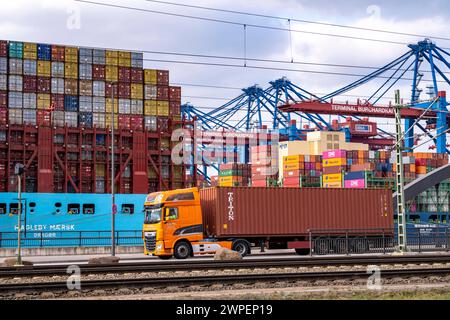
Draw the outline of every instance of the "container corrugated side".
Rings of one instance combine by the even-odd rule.
[[[392,192],[388,190],[368,189],[360,190],[340,189],[300,188],[248,188],[244,187],[234,188],[225,188],[212,188],[200,190],[200,194],[204,224],[208,235],[223,237],[224,236],[279,236],[283,237],[307,235],[309,229],[356,229],[393,228]]]

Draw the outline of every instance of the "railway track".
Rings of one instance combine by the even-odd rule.
[[[184,277],[125,279],[93,280],[81,281],[81,292],[97,289],[108,290],[106,289],[135,288],[151,287],[154,288],[166,288],[170,286],[182,287],[191,286],[211,286],[215,284],[228,285],[232,285],[238,283],[274,282],[287,281],[291,282],[305,280],[314,281],[323,280],[327,281],[340,280],[344,280],[367,279],[368,275],[366,271],[338,271],[334,272],[279,273],[242,275],[237,274],[227,275]],[[8,293],[16,294],[25,292],[35,294],[51,291],[61,294],[68,293],[67,282],[40,282],[38,283],[30,283],[0,284],[0,297],[6,298]],[[422,268],[420,269],[388,269],[381,272],[382,279],[397,278],[440,276],[450,276],[450,268],[443,268],[427,269]]]
[[[446,264],[450,263],[450,255],[421,255],[419,256],[375,256],[329,257],[285,258],[273,260],[263,259],[246,259],[238,261],[211,261],[197,260],[162,262],[147,262],[127,263],[100,265],[79,265],[80,269],[82,275],[91,274],[126,273],[186,271],[200,270],[241,269],[264,268],[303,267],[350,266],[357,265],[383,265],[406,264]],[[54,266],[14,267],[0,268],[0,278],[23,277],[50,276],[67,275],[67,267],[70,265],[56,265]]]

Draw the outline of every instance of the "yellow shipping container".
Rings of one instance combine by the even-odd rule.
[[[300,162],[300,156],[298,155],[294,155],[292,156],[284,156],[283,159],[283,163],[286,164],[296,163]]]
[[[37,74],[38,76],[47,77],[51,77],[51,62],[49,61],[40,61],[40,59],[37,63]]]
[[[157,102],[154,100],[146,100],[145,103],[144,112],[146,116],[156,116],[157,114]]]
[[[343,166],[347,165],[346,164],[346,159],[344,158],[336,158],[334,159],[325,159],[322,161],[323,165],[323,167]]]
[[[111,128],[112,124],[112,116],[110,114],[106,114],[106,127]],[[115,115],[114,118],[114,129],[118,129],[118,115]]]
[[[78,79],[78,64],[74,63],[65,63],[65,78],[72,79]]]
[[[106,68],[106,81],[110,81],[109,82],[113,81],[117,82],[118,80],[118,68],[117,66],[107,65]]]
[[[144,80],[145,84],[148,84],[157,85],[157,70],[149,69],[145,69],[144,72]]]
[[[117,51],[113,51],[107,50],[106,53],[106,65],[114,66],[118,66],[119,54],[119,52]]]
[[[65,53],[66,57],[68,55],[78,55],[78,48],[76,47],[72,47],[66,46],[65,49]]]
[[[118,54],[118,58],[121,59],[131,59],[131,52],[125,51],[119,51]]]
[[[131,98],[133,99],[142,100],[143,98],[144,92],[144,88],[142,84],[131,83]]]
[[[148,169],[148,177],[151,178],[157,178],[157,174],[155,170],[152,166],[149,166]]]
[[[299,162],[295,163],[284,163],[283,166],[283,171],[287,171],[298,170],[300,169]]]
[[[157,101],[157,115],[160,116],[169,116],[169,102],[165,101]]]
[[[341,183],[343,179],[343,175],[341,174],[330,174],[326,175],[323,175],[322,178],[323,183],[328,183],[339,182]]]
[[[118,66],[123,67],[131,67],[131,59],[119,58],[118,61]]]
[[[323,188],[342,188],[342,182],[326,182],[328,183],[323,183]]]
[[[35,60],[37,59],[37,44],[31,43],[24,43],[24,48],[23,57],[24,59]]]
[[[65,62],[68,63],[72,63],[77,64],[78,62],[78,48],[74,47],[65,47]]]
[[[46,110],[50,109],[51,103],[51,98],[50,94],[38,94],[37,97],[37,108],[42,110]]]
[[[112,109],[113,100],[110,98],[106,98],[106,113],[111,115]],[[114,113],[118,114],[118,108],[119,102],[117,98],[115,99],[114,100]]]
[[[219,177],[219,183],[227,183],[238,182],[243,179],[239,179],[242,177],[236,176],[225,176],[223,177]]]
[[[105,175],[106,170],[105,167],[107,165],[103,164],[97,164],[96,167],[96,176],[99,177],[104,177]]]

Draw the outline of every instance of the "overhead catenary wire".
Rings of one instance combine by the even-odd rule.
[[[113,8],[137,11],[178,17],[219,23],[238,26],[243,26],[244,23],[222,19],[210,18],[178,13],[161,11],[141,8],[115,4],[100,2],[84,0],[73,0],[73,1],[86,4],[109,7]],[[348,39],[367,41],[399,45],[408,45],[409,43],[404,42],[394,41],[379,39],[360,37],[345,35],[327,33],[292,29],[292,32],[322,36],[334,37]],[[246,26],[249,27],[263,29],[282,31],[289,32],[290,30],[286,28],[270,26],[245,23]]]
[[[276,16],[272,15],[253,13],[235,10],[222,9],[203,6],[186,4],[182,3],[178,3],[166,1],[154,0],[145,0],[143,1],[163,4],[184,7],[207,10],[212,11],[235,14],[258,17],[271,19],[282,20],[288,20],[307,24],[311,24],[327,26],[357,30],[391,34],[406,36],[420,37],[425,38],[430,38],[438,40],[445,40],[450,41],[450,38],[439,36],[418,34],[395,31],[390,30],[361,27],[331,23],[300,19]]]

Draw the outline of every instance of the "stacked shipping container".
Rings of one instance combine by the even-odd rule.
[[[252,175],[251,180],[253,187],[261,187],[272,186],[277,185],[278,173],[278,148],[271,145],[264,145],[260,146],[251,147],[250,153],[251,163],[251,171]]]
[[[294,156],[287,156],[283,157],[283,171],[284,175],[283,180],[283,187],[314,187],[312,186],[320,187],[320,178],[322,170],[322,156],[306,155],[296,155]]]
[[[323,187],[328,188],[341,188],[343,184],[343,174],[346,168],[346,150],[331,150],[323,152],[323,168],[322,183]]]
[[[226,164],[220,164],[219,171],[218,186],[227,187],[249,186],[251,170],[251,165],[247,164],[228,163]]]
[[[114,118],[114,126],[117,130],[115,139],[118,149],[117,170],[121,175],[117,189],[125,193],[139,191],[143,193],[162,189],[183,187],[185,180],[184,167],[172,165],[170,158],[171,151],[170,138],[171,131],[183,123],[180,116],[181,88],[169,86],[169,72],[161,70],[143,70],[143,53],[15,42],[0,41],[0,127],[0,140],[13,143],[29,141],[31,134],[39,146],[45,147],[42,140],[50,140],[48,153],[55,151],[54,165],[47,169],[54,172],[52,181],[42,188],[35,186],[27,188],[28,191],[53,192],[95,192],[102,193],[108,191],[109,152],[106,147],[110,144],[107,129],[111,128]],[[36,155],[24,153],[15,155],[13,148],[3,145],[6,150],[0,150],[0,168],[9,167],[5,175],[0,169],[0,191],[10,191],[15,188],[7,177],[12,174],[13,162],[34,163]],[[126,149],[137,158],[143,158],[145,168],[141,168],[134,158],[130,161]],[[135,180],[140,180],[138,184],[146,186],[137,188]]]

